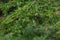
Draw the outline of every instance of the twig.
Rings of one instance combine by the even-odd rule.
[[[31,7],[31,6],[35,4],[36,2],[36,0],[34,0],[31,4],[27,9],[27,12]]]

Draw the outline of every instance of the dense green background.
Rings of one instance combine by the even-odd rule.
[[[60,0],[0,0],[0,40],[60,40]]]

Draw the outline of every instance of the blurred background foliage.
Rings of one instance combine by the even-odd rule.
[[[0,40],[60,40],[60,0],[0,0]]]

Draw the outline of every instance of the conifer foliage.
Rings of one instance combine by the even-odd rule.
[[[60,40],[60,12],[59,14],[60,10],[60,0],[0,0],[0,40]]]

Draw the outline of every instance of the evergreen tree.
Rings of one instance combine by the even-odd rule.
[[[60,40],[60,0],[0,0],[0,40]]]

